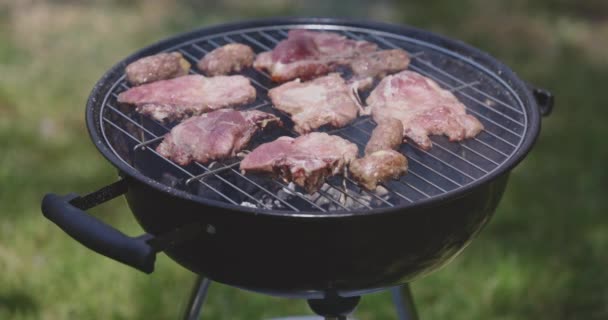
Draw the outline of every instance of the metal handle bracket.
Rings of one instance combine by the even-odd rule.
[[[552,112],[554,105],[554,95],[549,91],[545,89],[535,87],[531,87],[532,92],[536,101],[538,105],[542,116],[549,116]]]

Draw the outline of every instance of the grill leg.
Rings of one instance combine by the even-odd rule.
[[[406,284],[400,287],[395,287],[391,289],[393,300],[396,307],[398,318],[400,320],[419,320],[415,307],[413,298],[409,284]]]
[[[419,320],[415,307],[413,298],[409,284],[406,284],[400,287],[395,287],[391,289],[394,304],[395,304],[399,320]],[[186,320],[197,320],[202,312],[202,306],[206,297],[211,281],[204,277],[198,276],[193,287],[186,309],[183,319]],[[325,317],[325,320],[346,320],[347,316],[339,316],[337,317]]]
[[[199,319],[202,310],[202,306],[206,297],[207,292],[211,282],[210,280],[206,278],[198,275],[193,287],[184,315],[183,320],[195,320]]]

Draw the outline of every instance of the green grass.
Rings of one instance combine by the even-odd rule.
[[[94,5],[80,5],[72,1],[0,3],[0,319],[175,319],[187,299],[194,276],[161,254],[154,273],[147,276],[94,253],[76,243],[42,217],[38,207],[44,193],[88,192],[114,181],[117,172],[97,153],[86,133],[83,118],[84,103],[94,83],[108,67],[136,49],[177,32],[247,16],[283,15],[301,13],[311,15],[352,15],[411,24],[465,40],[502,59],[524,79],[554,91],[558,101],[553,115],[543,120],[543,130],[533,151],[511,175],[509,186],[493,221],[452,264],[412,284],[421,319],[607,319],[608,311],[608,223],[607,208],[608,151],[605,140],[608,134],[605,87],[608,82],[608,5],[603,1],[588,1],[583,5],[573,1],[512,2],[509,6],[499,1],[410,1],[401,3],[379,2],[368,7],[331,5],[315,2],[307,5],[277,0],[257,7],[243,0],[211,5],[186,2],[178,5],[163,1],[129,3],[107,0]],[[204,319],[258,319],[310,312],[303,301],[266,297],[213,283],[205,308]],[[141,232],[122,199],[95,208],[90,212],[132,236]],[[395,315],[387,292],[365,296],[356,316],[360,319],[392,319]]]

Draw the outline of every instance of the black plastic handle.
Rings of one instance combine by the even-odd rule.
[[[81,198],[77,195],[71,194],[64,196],[53,194],[46,194],[42,202],[42,211],[45,217],[53,222],[74,239],[90,249],[98,253],[147,273],[153,273],[156,255],[156,250],[147,242],[153,237],[147,234],[137,237],[130,237],[76,207],[73,203],[85,198]],[[117,195],[110,195],[111,199]]]
[[[549,91],[545,89],[539,88],[529,85],[530,89],[532,92],[539,108],[542,116],[547,116],[551,114],[554,106],[554,95]]]

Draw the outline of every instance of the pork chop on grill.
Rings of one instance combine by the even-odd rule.
[[[129,83],[135,86],[156,81],[169,79],[186,75],[190,69],[190,63],[184,59],[181,53],[177,52],[173,52],[169,53],[162,53],[142,58],[131,63],[125,68],[126,77]]]
[[[212,76],[228,74],[232,72],[238,72],[245,68],[252,66],[255,56],[255,54],[249,46],[238,43],[231,43],[215,49],[207,54],[198,62],[197,67],[207,75]]]
[[[445,135],[452,141],[459,141],[476,136],[484,128],[479,120],[472,115],[466,114],[464,105],[450,92],[441,88],[436,82],[415,72],[406,70],[394,75],[390,75],[383,79],[371,93],[365,102],[371,107],[373,119],[378,123],[388,118],[396,118],[402,122],[405,136],[413,141],[423,149],[429,149],[432,145],[429,135]]]
[[[278,87],[271,89],[268,94],[273,103],[274,107],[291,115],[291,118],[295,124],[294,130],[301,134],[307,133],[327,124],[337,128],[344,127],[355,119],[358,114],[359,107],[352,95],[353,94],[351,88],[338,73],[333,73],[307,82],[302,82],[298,79],[284,84]]]
[[[333,32],[319,32],[299,29],[289,31],[288,38],[278,43],[276,47],[271,51],[259,53],[254,63],[255,68],[268,71],[274,81],[282,82],[297,78],[308,79],[321,75],[326,74],[334,69],[334,64],[340,60],[359,53],[376,51],[377,46],[370,42],[352,40]]]
[[[344,167],[357,157],[358,150],[356,145],[340,137],[317,132],[313,132],[296,138],[286,137],[281,137],[274,141],[260,145],[245,157],[239,166],[242,172],[261,172],[272,173],[289,182],[293,182],[304,189],[309,193],[313,193],[319,189],[328,177],[343,172]]]
[[[376,44],[366,41],[356,41],[332,32],[321,32],[296,29],[288,32],[288,38],[278,43],[276,47],[271,51],[259,53],[254,63],[255,68],[268,71],[274,81],[283,82],[297,78],[308,79],[334,71],[339,66],[348,66],[352,71],[356,79],[369,77],[374,78],[381,77],[388,73],[396,72],[405,69],[410,61],[408,53],[401,49],[383,50],[377,51]]]
[[[362,158],[354,160],[350,163],[349,170],[350,176],[363,187],[369,190],[374,190],[379,183],[387,181],[391,179],[396,179],[407,172],[408,164],[406,157],[402,154],[394,150],[389,149],[387,150],[383,150],[375,151]]]
[[[380,79],[390,74],[406,69],[409,64],[410,60],[409,54],[405,51],[401,49],[392,49],[390,50],[382,50],[369,53],[360,54],[353,57],[346,58],[342,62],[349,67],[352,73],[349,78],[348,82],[350,83],[353,90],[353,95],[362,106],[359,95],[359,91],[367,90],[373,86],[375,80]],[[369,115],[370,108],[360,110],[362,115]]]
[[[136,111],[162,122],[167,121],[179,120],[194,115],[198,115],[218,109],[249,103],[256,98],[256,90],[251,84],[248,78],[240,75],[226,76],[206,77],[199,75],[188,75],[173,79],[159,81],[132,88],[119,94],[118,102],[136,106]]]
[[[156,150],[161,155],[172,160],[181,165],[187,165],[192,161],[197,161],[201,163],[207,163],[214,160],[220,160],[235,156],[239,152],[243,150],[256,132],[265,128],[269,123],[280,124],[280,119],[271,114],[255,110],[247,111],[238,111],[227,109],[215,111],[188,119],[173,128]]]

